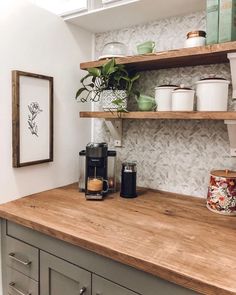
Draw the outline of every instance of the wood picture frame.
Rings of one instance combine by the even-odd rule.
[[[12,133],[13,155],[13,167],[21,167],[53,161],[53,77],[15,70],[12,73]]]

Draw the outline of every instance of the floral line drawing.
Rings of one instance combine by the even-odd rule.
[[[43,111],[40,107],[38,102],[33,102],[29,104],[28,107],[30,114],[28,114],[28,127],[32,135],[34,135],[38,137],[38,126],[36,121],[35,120],[38,114]]]

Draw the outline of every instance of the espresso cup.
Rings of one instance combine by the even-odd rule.
[[[156,100],[152,97],[142,94],[140,94],[138,98],[136,98],[137,103],[138,105],[138,109],[141,111],[150,111],[154,110],[156,106],[155,101]]]
[[[145,42],[141,44],[137,45],[137,50],[138,54],[142,54],[151,53],[153,52],[155,46],[155,42],[151,41],[146,41],[148,42]]]
[[[87,189],[88,193],[95,194],[102,194],[107,193],[109,189],[109,185],[107,180],[106,180],[101,177],[97,176],[98,177],[88,177],[87,182]],[[106,183],[107,189],[105,190],[103,190],[104,183]]]

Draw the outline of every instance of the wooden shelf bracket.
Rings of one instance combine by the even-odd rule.
[[[231,77],[232,81],[233,92],[232,94],[233,98],[236,98],[236,52],[231,52],[233,53],[228,53],[227,56],[230,62]]]
[[[236,120],[225,120],[224,123],[227,124],[228,133],[230,145],[230,154],[232,157],[236,157]]]
[[[105,121],[106,125],[110,132],[112,137],[113,137],[114,141],[114,146],[117,147],[121,147],[122,145],[122,119],[105,119]]]

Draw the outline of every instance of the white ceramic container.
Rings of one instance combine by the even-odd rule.
[[[157,107],[157,111],[171,111],[172,107],[172,91],[178,87],[179,86],[173,85],[161,85],[155,88],[155,99]]]
[[[192,31],[194,32],[190,32],[187,34],[187,38],[185,42],[185,47],[187,48],[200,46],[204,46],[206,43],[206,32],[202,31]]]
[[[197,110],[200,111],[227,111],[228,107],[228,90],[230,82],[230,81],[226,80],[222,78],[206,78],[208,79],[203,79],[197,82],[196,83],[197,106]]]
[[[181,85],[180,87],[172,91],[172,111],[193,111],[194,105],[194,95],[195,91],[189,88],[184,87],[184,85]]]

